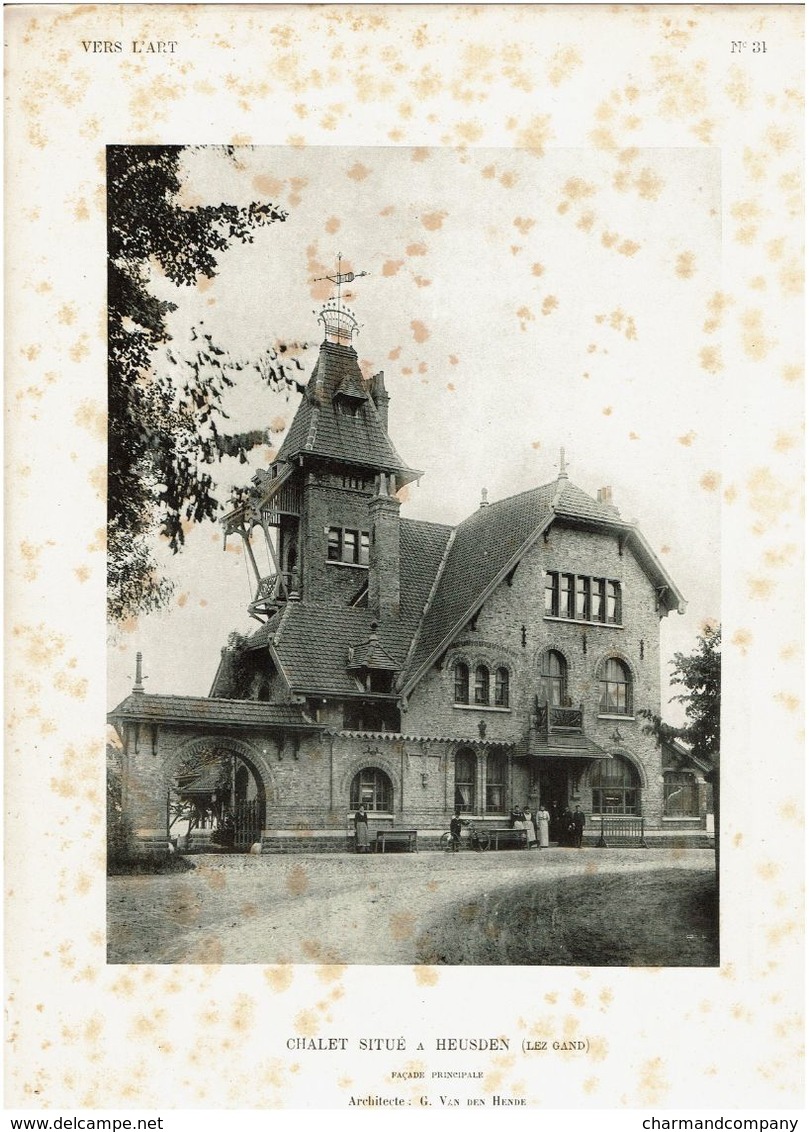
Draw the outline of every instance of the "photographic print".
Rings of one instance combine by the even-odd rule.
[[[408,1109],[411,1114],[522,1108],[583,1114],[761,1109],[775,1117],[803,1104],[802,1003],[803,654],[800,631],[802,412],[802,10],[791,6],[138,5],[15,5],[7,9],[6,759],[7,1099],[18,1110],[197,1110]]]
[[[111,961],[546,964],[693,966],[718,964],[718,897],[714,847],[713,780],[719,753],[719,551],[717,498],[695,471],[716,461],[715,436],[700,437],[688,422],[715,414],[720,387],[709,358],[679,328],[710,307],[718,288],[719,170],[715,155],[633,152],[617,184],[610,163],[576,151],[546,157],[500,151],[112,147],[108,152],[110,345],[109,582],[112,675],[127,694],[112,708],[109,944]],[[246,920],[258,883],[273,897]],[[657,552],[635,516],[648,509]],[[617,230],[602,231],[597,201]]]

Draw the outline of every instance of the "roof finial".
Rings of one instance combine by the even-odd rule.
[[[145,690],[143,683],[142,668],[142,654],[139,650],[136,654],[136,668],[135,683],[133,687],[133,693],[143,693]]]
[[[480,507],[482,508],[488,506],[488,499],[487,497],[488,493],[486,488],[482,488],[481,493],[481,498]]]
[[[567,478],[567,467],[565,457],[565,451],[564,447],[560,447],[560,463],[559,478]]]
[[[327,339],[339,344],[351,344],[354,334],[359,332],[359,326],[353,314],[342,302],[342,286],[369,274],[367,271],[341,273],[342,253],[337,254],[337,274],[314,278],[313,282],[327,280],[335,284],[337,291],[337,299],[330,299],[325,303],[318,316],[319,321],[323,322]]]

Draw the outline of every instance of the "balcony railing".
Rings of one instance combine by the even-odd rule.
[[[260,579],[257,586],[255,597],[249,608],[251,613],[269,613],[290,596],[297,596],[299,591],[299,576],[297,571],[290,571],[279,574],[273,573]]]
[[[581,704],[577,707],[537,703],[537,730],[547,734],[555,732],[581,732],[583,728],[583,705]]]

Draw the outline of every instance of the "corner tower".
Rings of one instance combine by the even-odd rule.
[[[359,329],[355,317],[342,301],[341,286],[354,280],[353,272],[339,273],[328,278],[337,286],[337,297],[326,302],[318,317],[325,329],[317,360],[293,420],[275,460],[266,471],[257,472],[243,496],[223,520],[226,535],[241,535],[256,581],[256,593],[248,611],[260,621],[271,617],[287,602],[371,607],[381,621],[399,617],[399,489],[422,475],[403,461],[387,432],[389,398],[382,371],[365,380],[352,342]],[[269,575],[261,575],[251,541],[257,527],[263,534],[274,569]]]

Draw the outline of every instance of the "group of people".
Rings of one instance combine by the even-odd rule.
[[[513,829],[526,829],[528,848],[548,848],[552,833],[560,845],[581,848],[586,819],[578,804],[572,813],[568,807],[558,814],[555,807],[552,815],[541,802],[534,814],[528,805],[512,807],[509,820]],[[355,846],[358,853],[370,853],[367,810],[361,804],[354,814]],[[461,831],[464,823],[458,808],[450,822],[451,847],[455,852],[460,849]]]
[[[513,807],[510,814],[511,828],[521,828],[527,830],[527,840],[529,849],[535,847],[540,849],[549,847],[551,835],[562,846],[573,846],[581,849],[586,817],[578,805],[572,813],[567,806],[560,814],[550,813],[540,801],[539,807],[534,815],[528,805]]]

